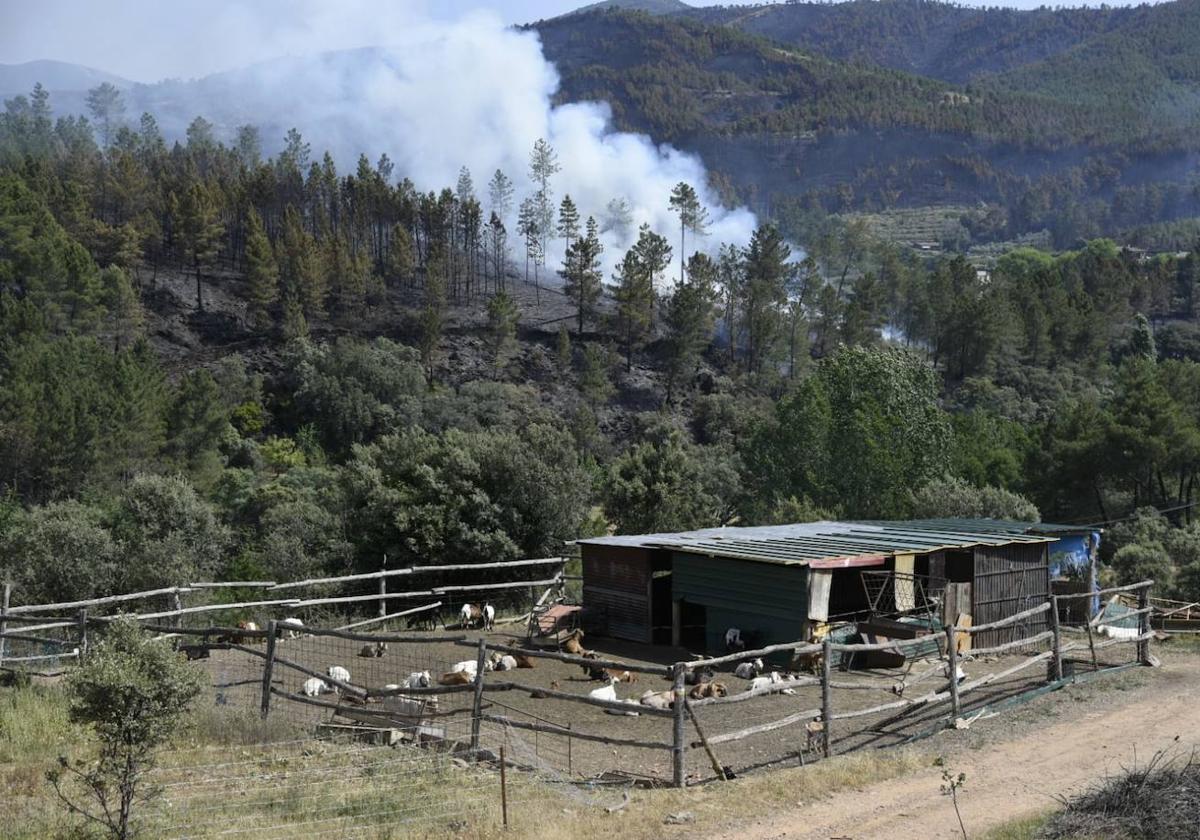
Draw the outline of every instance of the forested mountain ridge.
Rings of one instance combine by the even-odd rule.
[[[1140,109],[1142,100],[1126,91],[1111,102],[1014,89],[995,80],[962,86],[877,67],[853,64],[798,51],[727,26],[702,24],[681,16],[658,16],[610,10],[570,16],[536,24],[545,52],[563,76],[559,101],[598,99],[610,103],[617,124],[700,154],[728,195],[774,215],[785,214],[788,206],[839,212],[944,204],[995,204],[1000,209],[987,228],[973,234],[1002,239],[1046,229],[1060,246],[1139,225],[1200,215],[1200,192],[1194,164],[1197,139],[1185,109],[1161,119],[1147,118]],[[1194,6],[1179,5],[1177,15],[1193,15]],[[942,12],[953,7],[922,3]]]
[[[706,23],[726,25],[828,57],[899,70],[961,84],[986,74],[1006,72],[1062,53],[1097,36],[1121,29],[1147,12],[1145,7],[1088,7],[1021,10],[1002,7],[975,7],[923,0],[850,0],[834,3],[790,2],[757,5],[695,8],[680,14]]]

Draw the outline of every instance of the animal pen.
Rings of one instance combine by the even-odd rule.
[[[999,619],[906,639],[863,641],[797,639],[706,658],[680,658],[681,650],[575,636],[594,649],[587,656],[558,649],[555,633],[531,620],[556,600],[561,568],[553,577],[530,576],[547,590],[509,630],[424,631],[347,626],[290,625],[273,616],[259,628],[187,625],[178,619],[207,613],[138,616],[147,629],[168,638],[210,676],[212,711],[235,720],[253,719],[287,739],[186,766],[182,760],[162,769],[161,781],[171,792],[153,812],[160,836],[245,835],[262,828],[259,804],[312,796],[304,825],[309,833],[358,831],[365,826],[454,825],[466,814],[498,824],[511,818],[511,808],[547,786],[615,808],[630,785],[681,786],[713,782],[772,766],[805,765],[837,754],[904,743],[990,715],[1038,694],[1134,665],[1150,663],[1150,581],[1086,594],[1050,595],[1044,602]],[[6,646],[0,668],[56,674],[88,654],[89,645],[111,619],[87,606],[11,607],[0,613],[0,638]],[[758,658],[795,664],[789,672],[749,679],[732,674],[737,665]],[[1068,607],[1078,599],[1099,596],[1106,608],[1084,621]],[[614,700],[593,696],[593,674],[615,674]],[[352,781],[362,807],[348,808],[334,778]],[[239,606],[272,616],[281,606],[262,598]],[[490,671],[489,663],[506,655],[532,666]],[[468,663],[473,674],[448,686],[438,682]],[[306,682],[321,681],[329,690],[306,694]],[[656,706],[640,702],[648,692],[659,698]],[[403,616],[372,623],[398,625]]]

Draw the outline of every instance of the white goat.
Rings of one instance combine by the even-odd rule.
[[[727,629],[725,636],[725,642],[726,650],[730,652],[745,650],[745,644],[741,637],[741,633],[740,628],[732,627]]]
[[[670,709],[673,704],[674,696],[673,691],[669,690],[662,691],[646,690],[639,699],[640,704],[657,709]]]
[[[432,685],[431,673],[428,670],[419,672],[412,672],[405,681],[404,688],[426,688]]]
[[[485,630],[490,630],[494,629],[495,619],[495,608],[487,602],[483,606],[482,611],[483,625]]]
[[[752,661],[744,662],[738,664],[734,671],[735,676],[744,679],[752,679],[758,676],[764,670],[764,664],[761,658],[757,658]]]
[[[756,690],[788,682],[787,678],[777,671],[772,671],[768,675],[755,677],[751,682],[750,686],[750,690]],[[790,695],[794,695],[795,691],[790,688],[784,688],[779,690],[779,694]]]
[[[327,676],[331,679],[345,683],[349,683],[351,678],[348,670],[341,666],[334,665],[327,668]]]
[[[504,655],[495,661],[494,666],[494,670],[501,671],[513,670],[517,668],[517,662],[516,658],[510,655]]]
[[[314,677],[305,681],[302,688],[302,693],[308,697],[316,697],[322,694],[330,693],[334,690],[322,680]]]
[[[299,618],[293,617],[286,617],[279,623],[285,630],[283,634],[284,638],[292,639],[300,637],[304,628],[304,624]]]
[[[967,675],[966,673],[960,665],[956,665],[956,682],[961,683],[966,679]],[[950,667],[949,662],[944,662],[942,668],[943,676],[948,679],[950,675]]]
[[[462,672],[474,677],[477,672],[477,664],[476,660],[465,660],[457,663],[451,668],[451,672]],[[487,666],[488,663],[485,660],[485,670],[490,670]]]
[[[591,690],[588,696],[593,699],[615,702],[619,702],[616,692],[615,687],[619,680],[614,677],[610,677],[608,685],[595,689]]]

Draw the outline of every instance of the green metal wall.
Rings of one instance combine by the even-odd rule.
[[[675,552],[672,556],[672,580],[673,598],[706,606],[706,640],[709,652],[724,652],[724,633],[730,627],[739,627],[744,633],[756,631],[762,634],[764,644],[791,642],[801,638],[807,613],[807,567],[719,558]]]

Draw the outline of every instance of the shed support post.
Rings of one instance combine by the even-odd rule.
[[[951,702],[951,711],[950,726],[953,728],[955,722],[961,714],[961,707],[958,682],[958,661],[956,632],[957,624],[946,627],[947,641],[947,650],[949,677],[949,690]]]
[[[672,599],[671,645],[678,648],[681,644],[682,628],[682,603],[680,599]]]
[[[1137,661],[1142,665],[1150,665],[1149,639],[1143,639],[1137,642]],[[1150,612],[1142,612],[1139,617],[1138,626],[1139,636],[1145,636],[1150,630]],[[1147,610],[1149,606],[1149,587],[1147,586],[1138,591],[1137,606],[1139,610]]]
[[[672,776],[673,786],[677,788],[684,788],[685,780],[684,766],[685,750],[685,729],[686,701],[685,681],[686,665],[678,661],[673,667],[672,707],[673,715]]]
[[[831,677],[832,671],[832,641],[827,634],[823,642],[821,687],[822,693],[822,738],[823,754],[826,759],[832,755],[831,738],[831,731],[833,722]]]
[[[1061,634],[1058,597],[1052,594],[1051,600],[1050,623],[1051,621],[1053,660],[1053,674],[1055,682],[1061,682],[1063,678],[1063,668]]]
[[[471,725],[471,751],[473,756],[477,756],[480,746],[480,735],[485,666],[487,653],[486,640],[481,637],[478,642],[478,648]]]
[[[266,656],[263,667],[261,699],[261,717],[265,719],[269,716],[271,697],[271,692],[275,655],[277,631],[277,621],[272,619],[267,623]]]

